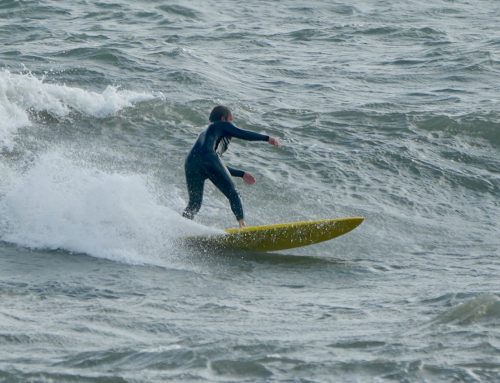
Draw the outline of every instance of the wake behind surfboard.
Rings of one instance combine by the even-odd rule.
[[[361,224],[365,218],[361,217],[348,217],[346,218],[317,220],[315,221],[301,221],[258,226],[251,226],[240,229],[235,228],[231,229],[226,229],[226,233],[213,235],[191,237],[185,239],[188,244],[203,247],[215,248],[223,250],[269,251],[275,251],[288,249],[305,246],[329,240],[347,233]]]

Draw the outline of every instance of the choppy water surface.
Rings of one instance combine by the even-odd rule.
[[[0,11],[0,382],[157,382],[170,381],[327,382],[491,382],[500,380],[500,235],[500,111],[498,80],[500,73],[500,2],[437,1],[429,3],[376,1],[331,2],[211,1],[3,1]],[[253,187],[238,183],[250,224],[357,215],[367,217],[362,226],[346,236],[319,245],[272,254],[224,253],[179,247],[182,236],[213,232],[236,224],[227,203],[219,192],[208,184],[202,210],[194,223],[180,218],[186,199],[182,161],[198,133],[206,126],[209,110],[220,102],[233,108],[237,125],[280,137],[285,146],[279,151],[266,144],[233,141],[225,161],[254,173],[259,181]]]

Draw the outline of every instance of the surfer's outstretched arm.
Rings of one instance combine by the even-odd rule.
[[[247,130],[241,129],[236,126],[230,122],[224,122],[224,131],[228,136],[246,140],[251,141],[263,141],[268,142],[272,145],[280,148],[281,144],[277,138]]]
[[[235,126],[235,125],[228,121],[223,121],[219,123],[222,125],[225,136],[233,137],[249,141],[268,141],[270,136],[239,128]]]

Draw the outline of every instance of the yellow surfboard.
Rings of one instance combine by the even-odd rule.
[[[225,234],[191,237],[187,238],[188,243],[193,245],[228,250],[269,251],[275,251],[288,249],[305,246],[326,241],[347,233],[361,224],[365,218],[362,217],[346,217],[348,218],[329,219],[310,221],[303,221],[257,226],[251,226],[240,229],[237,228],[227,229]]]

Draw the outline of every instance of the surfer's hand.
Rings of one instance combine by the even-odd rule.
[[[281,143],[280,142],[277,138],[273,137],[269,137],[269,138],[268,142],[272,145],[276,147],[281,147]]]
[[[247,172],[245,172],[243,176],[243,180],[248,184],[250,185],[255,184],[256,180],[254,176],[251,174]]]

